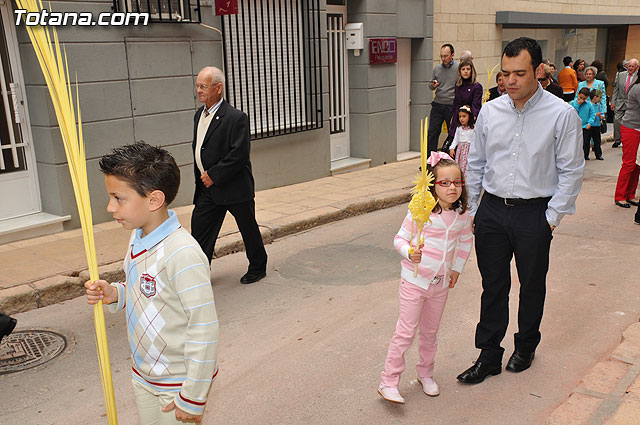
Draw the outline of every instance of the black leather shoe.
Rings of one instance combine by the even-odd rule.
[[[620,201],[615,201],[615,204],[620,207],[625,208],[629,208],[632,206],[628,203],[624,203]]]
[[[525,353],[518,350],[515,350],[507,363],[506,370],[513,372],[521,372],[529,368],[535,356],[535,352],[529,353]]]
[[[476,362],[474,366],[471,367],[456,377],[460,382],[468,384],[474,384],[478,383],[483,382],[486,377],[490,375],[494,376],[500,374],[502,370],[501,364],[495,364],[491,365],[480,362]]]
[[[243,284],[249,284],[254,283],[260,280],[266,276],[266,272],[248,272],[243,276],[241,277],[240,282]]]
[[[3,337],[9,335],[14,329],[17,323],[17,320],[6,315],[0,314],[0,342]]]
[[[603,160],[605,159],[601,156],[596,158],[598,160]]]
[[[629,204],[634,206],[638,206],[639,204],[639,202],[632,200],[628,199],[627,202]]]
[[[614,142],[612,145],[613,148],[616,148],[620,146],[622,144],[619,142]]]

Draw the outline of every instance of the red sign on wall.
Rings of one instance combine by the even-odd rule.
[[[215,15],[219,16],[221,15],[225,15],[238,14],[238,0],[215,0]]]
[[[370,64],[376,64],[393,63],[397,62],[397,38],[373,38],[369,40]]]

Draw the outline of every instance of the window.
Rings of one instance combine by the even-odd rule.
[[[322,97],[319,29],[319,0],[239,0],[239,14],[224,16],[223,23],[225,58],[225,67],[227,79],[227,100],[249,116],[252,139],[263,138],[313,129],[322,128]]]
[[[172,22],[195,23],[201,22],[200,7],[200,0],[113,0],[113,7],[116,12],[120,12],[149,13],[149,20],[152,22]]]

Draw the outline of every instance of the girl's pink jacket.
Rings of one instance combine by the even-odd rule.
[[[430,282],[438,275],[443,275],[446,279],[452,270],[461,273],[470,254],[473,241],[471,218],[468,211],[462,214],[455,211],[455,221],[448,227],[439,213],[430,214],[431,223],[427,223],[423,228],[424,242],[421,261],[418,265],[418,276],[414,278],[414,270],[415,264],[409,261],[409,254],[411,231],[413,226],[413,245],[416,249],[418,245],[417,225],[412,221],[412,214],[408,212],[399,230],[394,239],[394,246],[404,259],[401,262],[401,278],[422,288],[428,289]],[[443,268],[445,273],[439,273]]]

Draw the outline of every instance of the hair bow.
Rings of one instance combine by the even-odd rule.
[[[446,152],[433,151],[427,160],[427,164],[432,168],[433,168],[437,165],[440,160],[444,159],[449,160],[453,160]]]

